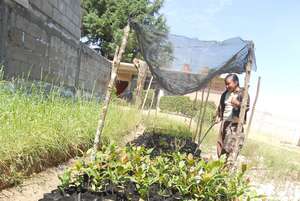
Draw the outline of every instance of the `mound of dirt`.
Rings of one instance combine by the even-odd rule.
[[[127,144],[130,145],[139,146],[143,146],[146,148],[153,148],[153,150],[151,154],[151,157],[155,157],[160,155],[162,153],[171,153],[177,151],[188,154],[191,153],[195,156],[200,157],[201,151],[196,143],[193,142],[191,138],[176,137],[174,136],[166,135],[155,133],[144,133],[146,134],[140,136],[136,139],[129,143]]]
[[[119,200],[124,200],[123,198],[118,196],[117,194],[113,196],[111,195],[105,195],[88,192],[82,192],[70,194],[64,194],[59,191],[59,190],[55,190],[50,193],[45,194],[43,199],[38,200],[41,201],[100,201]]]
[[[55,190],[50,193],[45,194],[43,199],[38,200],[41,201],[130,201],[139,201],[141,200],[139,195],[138,194],[134,189],[136,187],[129,186],[126,191],[128,191],[128,189],[131,189],[130,195],[129,192],[116,192],[112,193],[112,192],[108,190],[108,191],[102,193],[86,192],[67,193],[63,193],[58,190]],[[160,187],[156,185],[152,185],[150,189],[149,196],[147,200],[150,201],[174,201],[183,200],[183,198],[179,196],[175,193],[173,195],[166,197],[162,196],[157,193],[160,189]]]

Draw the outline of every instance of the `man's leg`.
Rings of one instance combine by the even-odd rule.
[[[243,129],[241,133],[238,133],[237,131],[237,124],[230,124],[232,125],[228,126],[228,130],[226,131],[226,135],[224,143],[226,144],[224,145],[225,149],[228,154],[227,160],[226,164],[228,168],[233,169],[234,169],[236,164],[236,160],[235,155],[236,157],[239,153],[243,145],[244,141],[244,134]],[[238,145],[236,148],[236,144],[238,144]],[[238,143],[237,142],[238,140]]]
[[[227,127],[230,125],[230,122],[222,121],[220,127],[217,143],[217,155],[219,159],[223,153],[224,155],[226,152],[224,148],[224,143],[226,132]]]

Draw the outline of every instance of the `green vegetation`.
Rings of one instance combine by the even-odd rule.
[[[95,101],[88,101],[80,98],[76,100],[68,98],[62,98],[57,91],[53,91],[48,94],[40,91],[36,85],[32,85],[29,90],[22,88],[17,88],[10,83],[1,83],[0,88],[0,187],[17,183],[26,175],[43,170],[44,168],[58,164],[76,155],[79,155],[90,147],[93,141],[101,105]],[[119,143],[130,131],[134,129],[142,117],[135,108],[123,108],[116,105],[112,104],[109,111],[103,137]]]
[[[173,136],[186,137],[192,137],[192,134],[185,123],[179,120],[175,120],[162,115],[157,115],[159,116],[151,116],[148,119],[144,120],[146,128],[146,132],[155,133],[165,134]]]
[[[300,164],[299,160],[300,156],[300,150],[294,149],[290,149],[287,147],[277,145],[273,145],[269,143],[265,142],[259,141],[249,138],[246,143],[244,148],[241,154],[247,157],[250,161],[249,165],[253,167],[267,168],[266,175],[269,178],[278,180],[279,179],[283,179],[290,178],[294,180],[300,180]]]
[[[249,168],[256,168],[264,170],[264,179],[271,179],[282,180],[287,179],[300,180],[300,164],[299,160],[300,156],[300,149],[292,149],[284,146],[280,146],[276,144],[271,144],[266,141],[256,140],[252,137],[251,139],[250,137],[246,139],[245,144],[241,152],[241,155],[246,157],[249,162]],[[217,131],[211,131],[203,142],[201,148],[204,152],[209,153],[216,150]]]
[[[145,103],[144,109],[149,109],[151,104],[152,96],[154,95],[155,91],[154,89],[149,89],[147,97]],[[144,101],[146,94],[146,90],[143,90],[141,96],[142,101]],[[155,107],[154,103],[152,106],[152,109],[156,108]],[[134,97],[136,96],[136,92],[134,92]]]
[[[242,198],[249,200],[257,196],[251,190],[247,180],[243,176],[244,172],[234,174],[230,174],[224,169],[224,161],[212,161],[207,163],[199,158],[195,157],[191,154],[181,154],[177,152],[169,154],[165,154],[152,158],[150,156],[152,150],[141,147],[126,147],[121,149],[114,145],[110,144],[102,147],[98,153],[95,161],[91,162],[78,161],[75,165],[66,171],[60,179],[62,184],[60,188],[64,189],[70,187],[74,187],[78,189],[87,189],[94,192],[102,192],[111,191],[116,192],[121,191],[128,197],[134,196],[135,188],[140,196],[145,199],[155,195],[159,196],[162,200],[170,198],[181,200],[214,200],[218,201],[235,200]]]
[[[199,111],[201,107],[201,101],[197,101],[195,105],[194,106],[194,101],[190,100],[190,98],[186,96],[163,96],[160,101],[160,108],[162,111],[169,112],[173,112],[184,115],[188,117],[193,117],[197,116]],[[215,113],[216,107],[214,103],[212,102],[208,102],[207,107],[206,116],[205,114],[205,119],[208,120],[212,119],[212,118]]]
[[[165,96],[161,97],[159,106],[162,112],[173,113],[186,116],[187,117],[195,117],[199,115],[199,111],[201,107],[201,101],[197,101],[196,104],[188,97],[186,96]],[[212,102],[208,102],[207,104],[207,108],[205,118],[206,121],[210,121],[213,117],[215,114],[216,109],[216,105]],[[149,108],[151,103],[152,95],[153,97],[154,90],[149,90],[147,98],[145,104],[145,108]],[[145,95],[146,91],[142,91],[142,99],[144,100]],[[156,107],[153,104],[152,108]]]
[[[159,30],[166,32],[168,29],[166,25],[166,21],[163,15],[159,13],[160,8],[163,6],[164,0],[157,0],[153,1],[145,0],[129,0],[131,1],[123,0],[81,0],[81,4],[83,9],[83,14],[82,21],[83,29],[82,36],[87,36],[90,42],[95,43],[100,46],[102,55],[108,58],[112,59],[117,45],[120,41],[123,34],[122,30],[126,25],[129,18],[139,22],[143,22],[149,25],[154,25]],[[130,61],[137,56],[138,50],[137,40],[133,31],[129,36],[128,44],[123,58],[126,61]]]

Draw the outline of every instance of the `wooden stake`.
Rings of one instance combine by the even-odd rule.
[[[204,93],[205,89],[202,90],[201,99],[200,108],[199,110],[197,123],[196,128],[196,130],[193,136],[193,141],[196,141],[196,139],[200,123],[202,110],[204,98]]]
[[[98,124],[96,133],[94,141],[94,144],[91,156],[91,160],[94,161],[96,157],[97,149],[98,151],[99,147],[101,136],[105,123],[106,116],[108,109],[111,97],[112,92],[116,78],[117,72],[120,65],[121,59],[126,47],[130,30],[130,27],[128,23],[127,25],[124,29],[124,33],[120,49],[117,46],[115,53],[112,65],[111,78],[108,84],[108,88],[107,89],[105,98],[102,109],[99,116]]]
[[[141,106],[142,98],[142,92],[144,87],[145,79],[146,81],[147,70],[147,66],[146,62],[139,60],[138,69],[138,75],[136,91],[135,99],[135,103],[137,107],[139,107]]]
[[[158,85],[157,84],[155,92],[156,102],[155,111],[156,109],[155,114],[157,116],[160,109],[159,107],[160,103],[160,100],[162,96],[161,97],[161,93],[163,93]]]
[[[255,111],[256,105],[258,98],[260,89],[260,85],[261,77],[259,77],[258,80],[256,93],[254,102],[252,108],[251,114],[247,128],[246,135],[247,137],[250,131],[251,125]]]
[[[151,78],[146,92],[142,106],[141,110],[143,110],[147,99],[148,93],[150,89],[153,79],[153,76],[151,76]]]
[[[250,53],[248,58],[248,62],[245,67],[246,68],[245,70],[244,89],[243,98],[240,110],[239,118],[238,122],[237,133],[239,136],[242,131],[244,123],[245,116],[247,107],[248,98],[248,92],[250,79],[252,64],[253,60],[252,55],[252,53]],[[235,171],[236,169],[236,161],[240,150],[239,149],[240,140],[238,137],[233,148],[232,155],[228,160],[229,164],[228,164],[231,171]],[[253,45],[252,43],[252,48],[254,48]],[[229,161],[232,160],[234,161]]]
[[[194,112],[197,102],[198,91],[196,91],[196,93],[192,108],[193,108],[193,110]],[[191,116],[189,124],[189,130],[191,130],[192,120],[193,120],[193,116]]]
[[[148,116],[149,116],[152,108],[155,96],[155,93],[153,93],[152,96],[150,107],[148,111]]]
[[[197,133],[198,145],[200,145],[200,141],[202,133],[204,121],[204,119],[207,107],[208,100],[210,92],[211,87],[211,83],[209,83],[207,94],[206,99],[204,105],[203,112],[201,116],[200,127],[198,135]]]

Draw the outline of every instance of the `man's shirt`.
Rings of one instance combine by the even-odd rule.
[[[235,123],[239,122],[238,121],[240,111],[240,107],[236,108],[232,106],[231,102],[232,98],[236,98],[240,103],[242,103],[243,95],[243,88],[240,88],[240,90],[230,93],[229,91],[225,90],[221,96],[220,102],[218,108],[218,116],[223,120],[227,121],[231,121]],[[246,123],[246,119],[247,113],[248,112],[250,103],[250,98],[248,98],[246,112],[244,119]]]
[[[238,95],[238,94],[237,90],[236,92],[231,92],[227,91],[227,93],[226,93],[224,102],[225,104],[223,115],[223,119],[227,121],[232,121],[234,120],[233,115],[233,111],[234,107],[232,103],[231,103],[233,99],[237,99]]]

